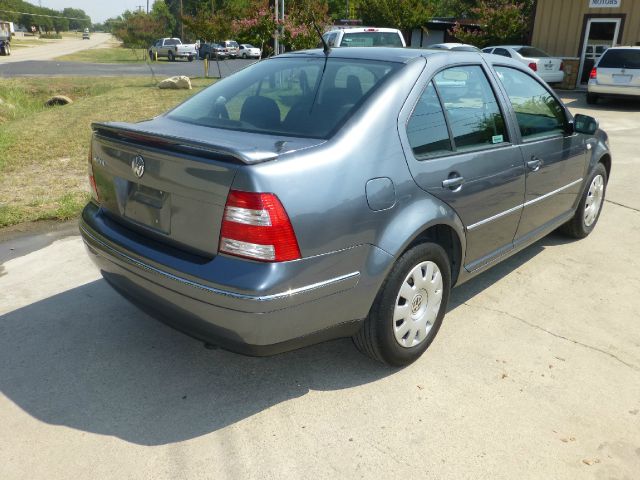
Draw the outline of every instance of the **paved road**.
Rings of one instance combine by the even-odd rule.
[[[5,64],[0,64],[0,77],[39,76],[121,76],[125,75],[138,76],[151,75],[152,71],[157,75],[163,77],[178,75],[185,75],[191,77],[204,77],[204,63],[200,61],[189,62],[185,61],[170,62],[161,60],[150,64],[141,63],[131,64],[98,64],[75,62],[49,61],[28,61]],[[219,72],[224,78],[256,61],[238,59],[219,62],[220,68],[214,63],[210,64],[209,76],[219,76]]]
[[[0,249],[11,251],[0,268],[0,479],[122,478],[177,479],[384,478],[425,479],[637,479],[640,466],[640,194],[636,186],[640,171],[637,159],[640,118],[638,106],[621,102],[596,109],[610,135],[615,161],[607,199],[598,227],[589,238],[576,242],[552,235],[454,291],[448,315],[435,342],[419,362],[402,370],[382,368],[356,352],[349,340],[335,341],[270,358],[249,358],[219,350],[206,350],[201,343],[167,328],[131,306],[106,285],[85,255],[80,238],[63,231],[0,243]],[[578,96],[568,98],[575,111],[588,111]]]
[[[113,36],[103,33],[94,33],[89,40],[82,40],[81,36],[71,38],[66,37],[61,40],[56,40],[43,45],[16,48],[12,48],[11,56],[4,56],[0,57],[0,69],[5,65],[20,62],[34,60],[49,60],[58,57],[101,45],[111,40]]]

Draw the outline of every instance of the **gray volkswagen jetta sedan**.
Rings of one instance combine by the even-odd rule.
[[[405,365],[417,359],[432,342],[442,322],[451,289],[558,228],[577,239],[589,235],[598,220],[612,163],[606,136],[591,116],[571,115],[553,91],[527,67],[504,57],[476,53],[410,49],[352,48],[295,52],[262,61],[213,85],[162,116],[139,123],[94,123],[88,167],[93,197],[82,213],[80,229],[89,253],[107,282],[133,303],[181,331],[228,349],[252,355],[274,354],[332,338],[351,336],[362,353],[391,365]]]

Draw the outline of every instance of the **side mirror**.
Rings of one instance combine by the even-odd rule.
[[[574,118],[575,130],[576,132],[585,134],[589,135],[593,135],[598,129],[599,125],[598,121],[594,118],[590,116],[581,114],[576,114]]]

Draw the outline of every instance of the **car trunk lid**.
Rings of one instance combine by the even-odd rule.
[[[245,165],[274,159],[283,153],[317,144],[320,140],[292,139],[286,140],[266,135],[251,134],[251,144],[247,144],[247,134],[240,140],[239,133],[191,125],[161,118],[139,124],[109,123],[93,124],[94,134],[92,145],[91,164],[103,212],[115,221],[138,232],[181,249],[212,258],[217,253],[220,231],[226,200],[237,170]]]

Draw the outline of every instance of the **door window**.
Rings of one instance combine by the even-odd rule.
[[[496,66],[495,70],[506,91],[515,112],[522,137],[525,141],[547,136],[563,134],[565,130],[566,119],[564,109],[545,87],[531,76],[517,69],[506,67]]]
[[[443,154],[452,151],[452,147],[442,108],[433,84],[430,82],[417,104],[407,124],[407,134],[409,139],[409,143],[416,157],[421,158]]]
[[[434,76],[434,82],[444,106],[449,127],[453,136],[454,147],[456,151],[485,147],[503,143],[507,141],[505,123],[496,98],[487,78],[480,66],[459,66],[444,70]]]

